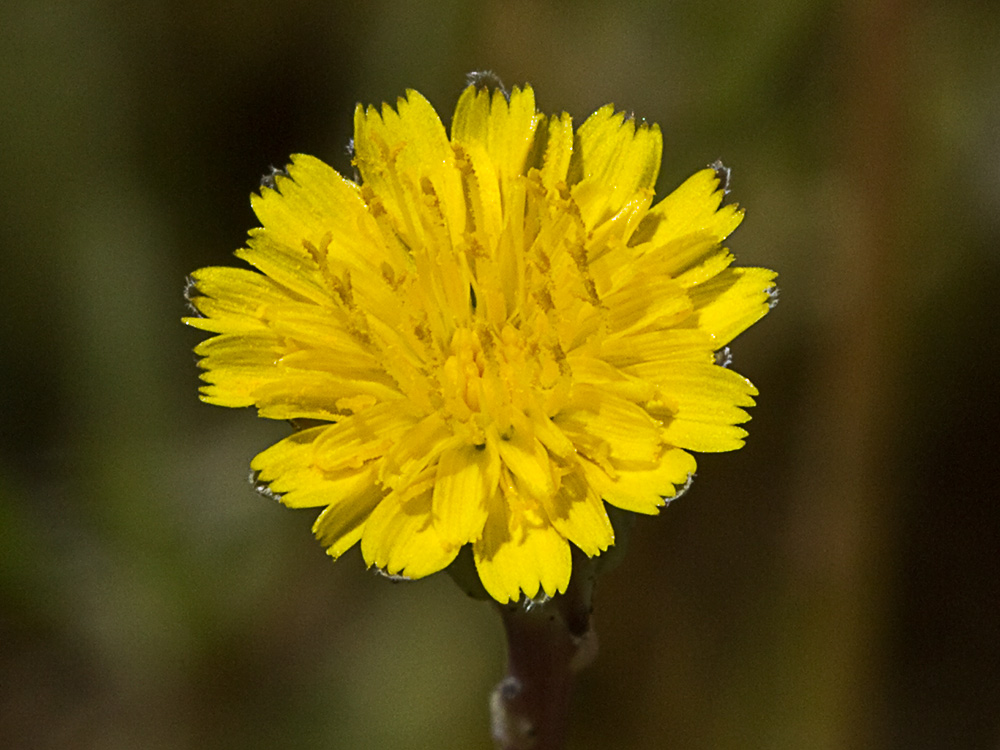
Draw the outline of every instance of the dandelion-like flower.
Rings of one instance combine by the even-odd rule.
[[[491,91],[472,84],[460,95],[449,136],[432,106],[416,91],[381,109],[357,107],[353,158],[360,180],[351,181],[313,157],[299,155],[251,200],[261,223],[237,255],[257,270],[209,267],[194,273],[190,301],[200,315],[184,322],[217,335],[198,344],[205,402],[230,407],[256,407],[261,417],[293,421],[300,429],[252,459],[257,479],[288,506],[323,508],[312,529],[334,559],[359,542],[365,563],[391,575],[419,578],[443,569],[470,543],[482,586],[499,602],[564,592],[571,576],[571,544],[595,557],[616,541],[605,505],[651,515],[686,485],[697,467],[692,453],[739,449],[756,389],[744,377],[716,362],[716,353],[768,311],[775,274],[768,269],[735,267],[722,242],[742,220],[742,210],[723,204],[722,168],[700,170],[664,199],[652,204],[662,149],[660,130],[603,106],[574,131],[570,115],[539,115],[531,88]]]

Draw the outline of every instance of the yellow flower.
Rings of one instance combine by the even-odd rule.
[[[662,145],[660,131],[603,106],[574,131],[569,115],[539,115],[530,86],[506,93],[469,86],[459,98],[449,137],[431,105],[414,90],[390,107],[355,110],[354,160],[361,182],[350,181],[314,157],[300,155],[251,201],[261,224],[237,255],[257,270],[210,267],[194,273],[191,302],[201,316],[184,322],[217,335],[199,344],[203,401],[229,407],[255,406],[262,417],[309,424],[252,460],[258,479],[291,508],[322,507],[313,531],[335,559],[360,541],[364,561],[388,574],[417,578],[442,570],[470,543],[482,585],[499,602],[565,591],[571,575],[570,544],[595,557],[616,540],[604,504],[651,515],[688,483],[697,466],[691,453],[739,449],[756,389],[736,372],[716,364],[715,353],[767,312],[775,274],[767,269],[731,267],[732,255],[719,244],[741,223],[742,210],[722,203],[721,172],[705,168],[653,206]]]

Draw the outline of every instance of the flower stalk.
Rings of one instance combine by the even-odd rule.
[[[576,561],[586,573],[583,577],[575,574],[565,594],[539,602],[531,601],[521,604],[497,605],[504,626],[508,651],[507,673],[495,688],[491,697],[491,725],[493,738],[498,750],[558,750],[565,746],[574,674],[594,661],[597,651],[597,636],[591,624],[593,573],[585,560]]]

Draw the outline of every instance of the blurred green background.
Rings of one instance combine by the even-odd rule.
[[[733,198],[748,208],[747,220],[729,242],[741,263],[779,269],[782,304],[735,344],[735,366],[761,389],[745,450],[703,458],[693,490],[658,517],[638,523],[629,555],[596,592],[599,661],[580,676],[574,707],[573,748],[1000,748],[1000,509],[996,476],[1000,214],[1000,13],[994,3],[970,0],[612,2],[536,0],[414,2],[6,0],[0,8],[0,258],[0,746],[15,748],[489,748],[486,697],[504,668],[502,629],[488,606],[464,598],[446,577],[395,586],[365,571],[356,551],[333,566],[309,532],[313,512],[293,512],[256,495],[246,481],[249,460],[288,427],[199,403],[193,346],[202,336],[180,325],[185,275],[201,265],[227,264],[255,221],[247,198],[263,174],[295,152],[314,153],[348,174],[353,104],[393,100],[409,86],[420,90],[447,119],[469,70],[493,69],[508,85],[531,82],[542,110],[583,116],[610,101],[662,126],[665,143],[660,195],[719,156],[733,169]]]

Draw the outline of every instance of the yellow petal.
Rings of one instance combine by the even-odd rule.
[[[719,179],[714,170],[709,168],[696,173],[652,208],[633,238],[632,243],[647,242],[652,249],[689,234],[703,232],[716,245],[727,237],[742,221],[743,213],[734,203],[720,208],[724,195],[719,186]]]
[[[749,415],[739,407],[753,406],[757,389],[744,377],[732,370],[712,364],[696,363],[684,363],[662,360],[633,366],[630,370],[656,384],[671,401],[676,417],[714,424],[736,424],[748,421]]]
[[[598,462],[611,458],[641,461],[652,461],[659,455],[661,442],[661,428],[659,423],[637,404],[609,393],[597,386],[584,384],[574,385],[572,406],[555,417],[554,421],[570,439],[581,453]]]
[[[399,157],[398,167],[426,177],[431,184],[449,229],[452,242],[460,242],[465,226],[465,203],[460,176],[454,165],[453,154],[447,134],[433,106],[418,92],[409,90],[405,99],[398,100],[400,139],[405,138],[406,147]]]
[[[391,233],[396,233],[410,249],[427,243],[423,222],[427,196],[433,193],[447,224],[447,229],[454,241],[460,238],[464,227],[464,204],[462,200],[460,177],[453,164],[453,154],[443,127],[433,107],[417,92],[409,90],[406,97],[398,100],[396,110],[384,104],[379,113],[373,106],[366,110],[359,105],[355,113],[355,164],[362,176],[364,186],[362,193],[373,215],[385,212],[390,218]]]
[[[603,295],[609,289],[620,285],[622,279],[635,274],[638,267],[636,260],[642,254],[628,244],[630,239],[647,213],[653,197],[652,190],[639,190],[619,210],[591,231],[587,242],[586,253],[588,269],[598,282],[598,292]]]
[[[257,473],[257,478],[260,482],[268,484],[273,492],[283,495],[304,486],[312,485],[322,476],[322,472],[314,463],[315,440],[332,426],[324,425],[299,431],[280,441],[257,455],[251,462],[251,469]]]
[[[676,495],[678,488],[684,486],[695,473],[697,463],[692,455],[681,449],[673,448],[665,451],[654,466],[649,468],[627,468],[615,467],[613,479],[604,469],[590,462],[582,462],[587,479],[606,502],[628,511],[646,514],[656,514],[666,501]]]
[[[409,578],[420,578],[442,570],[453,561],[461,546],[450,542],[442,537],[433,521],[432,508],[432,491],[428,490],[408,499],[402,492],[392,492],[382,500],[371,514],[365,524],[361,540],[362,553],[367,564],[383,570],[390,575],[402,575]]]
[[[533,430],[537,438],[550,453],[563,459],[569,458],[575,451],[573,444],[561,429],[549,418],[543,415],[532,420]]]
[[[359,468],[349,468],[332,472],[314,471],[309,479],[303,475],[283,477],[287,483],[293,481],[299,484],[295,489],[280,496],[283,504],[291,508],[301,508],[339,505],[356,505],[359,501],[371,510],[375,502],[385,494],[375,481],[377,468],[372,461]],[[272,484],[270,489],[274,489],[276,485]]]
[[[535,437],[529,434],[523,429],[512,429],[510,434],[495,440],[499,455],[504,464],[515,478],[520,489],[534,498],[541,498],[552,494],[555,490],[550,459],[544,445]]]
[[[390,110],[383,106],[383,119],[385,126],[387,140],[406,143],[405,156],[401,156],[404,166],[416,168],[448,161],[450,150],[448,136],[435,109],[419,92],[411,89],[406,91],[406,97],[398,99],[396,110],[398,117],[393,117]]]
[[[589,485],[580,469],[576,469],[564,476],[559,490],[553,497],[543,499],[543,505],[551,522],[561,535],[573,543],[589,556],[598,555],[614,543],[614,532],[603,503],[594,488]]]
[[[717,240],[710,232],[702,230],[672,239],[653,249],[644,246],[633,249],[641,257],[626,268],[618,269],[618,276],[635,275],[663,275],[674,279],[678,285],[685,289],[704,282],[718,274],[733,262],[733,256],[724,248],[719,245]]]
[[[637,189],[653,187],[657,178],[662,152],[662,138],[658,125],[649,126],[642,122],[637,128],[635,120],[621,112],[615,112],[613,105],[606,105],[588,117],[577,131],[576,168],[580,169],[580,180],[601,181],[621,189],[624,197],[629,198]]]
[[[317,518],[312,529],[319,542],[327,548],[327,553],[335,560],[361,539],[367,520],[383,496],[383,492],[370,476],[370,481],[355,494],[341,497],[327,507]]]
[[[609,336],[600,342],[600,356],[611,365],[624,368],[651,360],[664,360],[674,362],[711,362],[713,358],[712,353],[716,347],[714,340],[707,333],[694,328],[673,328],[630,335]]]
[[[435,110],[425,98],[416,91],[408,90],[406,96],[398,98],[396,110],[384,103],[380,111],[374,107],[357,107],[355,115],[355,161],[364,183],[381,193],[384,187],[390,186],[388,172],[394,169],[423,171],[426,166],[449,162],[451,156],[446,132]]]
[[[500,468],[499,456],[491,441],[482,446],[462,445],[443,451],[438,461],[432,504],[435,523],[442,537],[451,543],[461,545],[481,537],[487,514],[487,498],[496,491]]]
[[[435,464],[442,452],[457,444],[458,440],[440,413],[434,412],[418,421],[414,418],[406,418],[405,430],[392,436],[393,448],[386,454],[379,480],[394,487],[404,488],[420,474]]]
[[[282,364],[303,369],[324,369],[342,376],[381,373],[381,378],[387,377],[370,343],[363,342],[349,331],[332,309],[303,304],[287,304],[272,308],[267,317],[267,328],[289,343],[289,352],[281,360]]]
[[[607,105],[590,116],[578,129],[573,157],[569,170],[569,182],[574,183],[573,196],[585,218],[588,227],[592,227],[618,212],[638,191],[652,189],[658,174],[662,152],[662,138],[658,126],[642,124],[637,128],[633,119],[625,117],[624,113],[615,113],[613,105]]]
[[[275,179],[276,189],[263,188],[260,195],[252,197],[252,204],[264,227],[251,231],[249,244],[236,254],[301,297],[321,304],[329,301],[331,294],[329,275],[349,268],[378,277],[383,262],[399,264],[402,260],[395,245],[387,245],[380,237],[376,221],[363,201],[358,186],[342,177],[328,165],[312,157],[294,155],[286,176],[278,175]]]
[[[655,386],[648,380],[642,377],[634,377],[620,370],[602,359],[581,354],[574,354],[566,358],[571,368],[575,382],[593,384],[599,387],[605,392],[635,403],[642,403],[653,399],[657,392]]]
[[[510,94],[509,102],[504,100],[502,93],[498,91],[493,91],[493,103],[490,120],[490,154],[500,173],[501,181],[506,187],[514,177],[525,174],[527,157],[534,144],[536,128],[542,117],[536,113],[534,94],[530,86],[526,86],[523,90],[515,86]]]
[[[266,240],[266,244],[259,243],[242,253],[254,266],[275,254],[287,256],[286,263],[303,262],[306,269],[315,272],[318,268],[315,257],[302,242],[307,241],[317,248],[323,247],[323,255],[340,262],[350,261],[356,264],[373,264],[376,268],[383,258],[372,259],[370,248],[358,248],[358,228],[372,225],[357,184],[343,177],[329,165],[312,156],[295,154],[287,168],[287,176],[278,173],[275,178],[275,189],[262,188],[260,194],[251,197],[251,203],[264,229],[257,234]]]
[[[693,308],[693,304],[683,289],[673,280],[665,276],[644,275],[635,277],[623,286],[604,298],[604,303],[609,307],[608,322],[610,333],[619,335],[639,333],[652,327],[664,327],[680,322],[689,315]]]
[[[328,514],[324,533],[333,535],[334,519],[346,519],[366,515],[385,493],[376,482],[377,466],[375,462],[369,462],[360,466],[326,471],[315,461],[317,440],[333,426],[323,426],[297,432],[257,455],[250,465],[257,474],[257,481],[267,485],[269,491],[278,495],[282,503],[293,508],[332,506],[339,508]]]
[[[457,104],[451,128],[452,141],[463,146],[479,146],[484,148],[502,183],[526,172],[526,159],[535,141],[535,131],[541,118],[535,111],[534,93],[529,85],[521,89],[514,87],[508,100],[499,89],[489,91],[472,85],[465,89]]]
[[[345,404],[365,404],[372,405],[378,402],[398,402],[402,400],[398,390],[381,382],[364,380],[352,377],[341,377],[329,372],[320,370],[303,370],[279,365],[275,378],[253,389],[252,396],[261,417],[273,419],[288,419],[305,418],[338,420],[344,418]]]
[[[293,434],[255,457],[251,465],[256,472],[259,481],[267,484],[270,491],[279,495],[282,503],[293,508],[328,506],[319,516],[312,529],[332,557],[337,557],[356,543],[360,536],[365,520],[384,494],[375,480],[377,466],[371,462],[357,469],[345,469],[334,472],[325,472],[314,463],[315,440],[330,427],[318,427]]]
[[[206,383],[201,389],[201,398],[205,402],[223,406],[242,407],[255,405],[254,392],[262,386],[272,382],[279,375],[274,363],[284,352],[280,342],[272,333],[256,333],[242,334],[224,334],[207,339],[194,348],[195,353],[202,358],[198,365],[205,370],[200,376]]]
[[[463,183],[475,235],[480,245],[488,251],[492,251],[495,247],[503,226],[503,206],[499,176],[485,146],[478,142],[462,143],[456,151],[463,175]]]
[[[464,89],[457,102],[450,130],[453,143],[468,144],[478,143],[485,148],[488,144],[489,138],[490,115],[492,96],[488,89],[470,85]]]
[[[309,300],[315,303],[324,304],[329,302],[330,294],[314,257],[304,246],[295,247],[283,244],[271,238],[265,229],[258,228],[250,231],[247,247],[236,251],[235,255],[256,268],[300,298]]]
[[[216,333],[243,333],[266,330],[266,325],[262,319],[269,306],[287,305],[290,300],[288,292],[268,277],[260,273],[244,269],[225,267],[202,268],[191,275],[196,291],[190,301],[204,317],[190,317],[182,319],[187,325]]]
[[[572,120],[569,114],[563,113],[558,116],[553,116],[548,120],[547,137],[542,165],[540,171],[542,181],[547,189],[552,190],[560,183],[565,181],[573,151],[574,134],[572,127]]]
[[[292,508],[328,506],[319,516],[312,530],[334,558],[338,557],[357,542],[369,514],[384,494],[375,480],[377,466],[373,462],[358,468],[349,468],[331,472],[323,471],[314,461],[316,439],[331,428],[320,427],[296,433],[256,456],[250,466],[258,473],[258,481],[270,483],[268,489],[280,495],[281,502]]]
[[[763,317],[769,311],[775,286],[776,273],[766,268],[729,268],[705,284],[694,287],[690,293],[696,310],[690,323],[714,336],[716,348],[726,345],[741,333]]]
[[[738,449],[743,446],[747,431],[737,426],[703,422],[679,418],[666,420],[662,435],[665,442],[676,447],[697,452],[724,452]]]
[[[361,466],[365,461],[384,456],[412,426],[415,420],[402,403],[396,402],[384,403],[344,417],[324,431],[316,440],[314,461],[325,470],[334,471],[344,468]]]
[[[537,507],[520,503],[515,498],[512,504],[498,490],[490,500],[488,518],[482,537],[473,544],[474,560],[481,579],[488,593],[501,603],[519,600],[522,590],[528,598],[535,598],[541,590],[550,596],[565,592],[571,573],[571,554],[569,544],[540,512]]]

